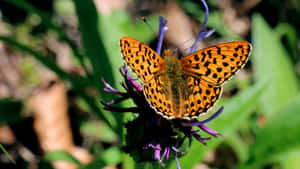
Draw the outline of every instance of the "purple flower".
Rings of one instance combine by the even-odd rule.
[[[127,132],[125,137],[126,141],[124,151],[130,153],[133,158],[138,161],[158,161],[160,165],[165,166],[164,161],[169,160],[169,157],[174,156],[178,169],[181,169],[178,158],[186,153],[192,142],[193,138],[197,140],[204,145],[207,145],[207,142],[213,137],[203,137],[200,132],[205,132],[214,137],[221,136],[219,133],[207,127],[205,124],[214,119],[223,111],[223,106],[209,118],[203,121],[199,121],[195,119],[191,120],[178,119],[168,120],[159,115],[151,107],[145,98],[142,86],[135,81],[129,74],[125,65],[119,70],[125,80],[121,84],[125,91],[123,92],[116,89],[102,79],[105,86],[104,90],[119,96],[120,97],[107,103],[102,103],[105,109],[114,112],[131,112],[139,115],[138,117],[132,121],[126,123]],[[195,50],[198,42],[211,34],[214,30],[204,32],[208,16],[208,9],[204,0],[202,0],[206,10],[205,20],[202,26],[202,28],[194,44],[189,48],[191,53]],[[167,29],[166,25],[167,21],[163,17],[159,17],[160,24],[158,45],[156,52],[160,55],[164,33]],[[129,98],[133,100],[136,106],[125,108],[114,106],[118,103]]]
[[[144,96],[141,85],[138,84],[128,73],[126,66],[123,66],[120,71],[124,78],[124,82],[121,84],[125,90],[125,92],[118,91],[106,82],[103,80],[105,86],[104,90],[117,95],[120,97],[107,103],[102,103],[105,109],[114,112],[132,112],[140,115],[134,120],[129,122],[125,125],[127,129],[125,151],[129,153],[138,161],[149,161],[156,160],[163,166],[165,166],[164,161],[169,159],[171,155],[176,159],[177,168],[181,168],[178,161],[178,157],[185,154],[187,150],[181,147],[190,147],[193,137],[205,146],[212,137],[203,137],[200,132],[205,132],[214,137],[221,135],[217,132],[207,127],[205,124],[214,119],[223,111],[223,106],[209,118],[203,121],[199,121],[195,119],[191,120],[176,119],[172,120],[167,120],[155,112],[148,103]],[[127,108],[117,107],[113,105],[129,98],[133,100],[136,106]],[[154,154],[150,155],[152,151]]]

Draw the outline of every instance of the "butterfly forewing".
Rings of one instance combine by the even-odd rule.
[[[217,45],[200,50],[185,57],[181,59],[182,69],[187,72],[195,75],[211,84],[216,85],[220,85],[222,84],[244,66],[249,56],[251,50],[251,46],[248,42],[238,41],[230,42]]]
[[[139,41],[129,37],[124,37],[120,39],[120,44],[121,50],[123,57],[127,64],[136,74],[144,83],[149,81],[149,80],[153,78],[154,74],[158,72],[161,68],[161,66],[163,62],[163,58],[162,58],[154,51],[148,46]]]

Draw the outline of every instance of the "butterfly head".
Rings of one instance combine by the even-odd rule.
[[[164,50],[164,58],[165,56],[163,67],[164,65],[164,70],[166,70],[166,72],[172,74],[172,75],[176,75],[181,72],[180,67],[181,69],[181,64],[179,59],[178,59],[176,55],[175,57],[176,53],[178,52],[174,51],[170,50],[171,49],[168,49]],[[175,52],[175,55],[174,54]]]
[[[167,50],[164,50],[164,54],[165,58],[167,58],[173,56],[173,52],[169,49],[165,49]]]
[[[165,49],[164,52],[164,58],[169,61],[174,62],[175,60],[175,63],[178,59],[178,50],[176,49],[173,50],[169,49]]]
[[[178,53],[178,49],[177,48],[173,50],[169,49],[165,49],[164,52],[164,56],[165,58],[169,57],[173,56],[171,57],[176,56],[177,58]]]

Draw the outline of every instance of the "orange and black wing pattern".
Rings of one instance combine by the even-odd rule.
[[[122,54],[124,59],[127,64],[136,74],[144,83],[150,81],[153,77],[160,69],[164,59],[148,46],[145,44],[139,41],[129,37],[124,37],[120,39],[120,45]]]
[[[247,42],[241,41],[232,42],[224,43],[203,49],[193,53],[181,59],[182,65],[182,70],[187,71],[185,72],[191,73],[213,85],[220,85],[222,84],[244,66],[247,61],[250,54],[251,49],[251,45]]]

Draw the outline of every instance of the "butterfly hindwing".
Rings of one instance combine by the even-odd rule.
[[[184,117],[194,118],[209,111],[209,109],[213,107],[216,103],[220,97],[222,92],[222,86],[214,86],[209,84],[205,81],[195,77],[191,76],[186,76],[185,79],[187,86],[187,90],[192,91],[189,94],[187,102],[187,114],[183,114]]]
[[[172,103],[170,99],[169,100],[165,92],[165,88],[161,85],[160,78],[152,78],[148,83],[144,84],[144,93],[146,98],[149,103],[155,110],[158,113],[164,117],[170,119],[170,118],[174,118],[174,111],[172,111]]]

